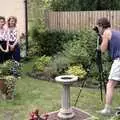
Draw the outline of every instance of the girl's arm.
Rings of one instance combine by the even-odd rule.
[[[0,46],[0,50],[3,52],[5,52],[5,51],[1,45]]]
[[[9,50],[9,41],[7,41],[6,45],[6,49],[2,49],[4,48],[0,45],[0,50],[3,52],[8,52]]]
[[[9,41],[7,41],[6,45],[6,49],[3,51],[8,52],[9,50]]]

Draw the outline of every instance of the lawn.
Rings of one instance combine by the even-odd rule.
[[[23,73],[24,73],[23,77],[21,79],[17,80],[16,92],[16,96],[14,101],[0,101],[0,120],[28,120],[29,113],[35,109],[39,109],[40,113],[44,113],[54,111],[59,109],[60,107],[60,103],[61,87],[62,86],[56,83],[50,82],[43,80],[38,80],[31,78],[26,75],[26,72],[30,71],[33,63],[33,61],[29,61],[29,62],[24,63]],[[78,102],[77,107],[97,117],[101,120],[110,120],[110,117],[107,117],[99,115],[96,111],[101,109],[103,106],[103,104],[100,99],[100,91],[97,89],[84,88],[82,92]],[[71,87],[71,105],[73,106],[74,104],[79,91],[79,87],[75,88],[76,87]],[[113,105],[113,107],[115,107],[119,105],[120,101],[119,88],[118,88],[114,98]]]

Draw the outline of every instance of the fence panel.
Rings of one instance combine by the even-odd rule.
[[[102,17],[106,17],[110,20],[112,28],[115,29],[120,30],[120,11],[75,11],[71,12],[67,11],[63,12],[47,11],[47,15],[45,16],[47,20],[46,25],[49,30],[61,30],[72,31],[79,30],[85,28],[89,28],[95,26],[96,24],[97,19],[101,18]]]

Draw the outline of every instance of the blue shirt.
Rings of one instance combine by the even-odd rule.
[[[108,45],[108,50],[110,55],[113,61],[114,60],[117,58],[120,58],[120,32],[118,31],[112,31],[112,33],[111,40],[109,40]]]

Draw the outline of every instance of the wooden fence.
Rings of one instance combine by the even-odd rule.
[[[46,25],[49,30],[65,30],[69,31],[74,30],[72,31],[79,30],[85,28],[89,28],[95,26],[96,24],[97,19],[101,17],[107,17],[110,21],[113,29],[115,29],[120,30],[120,11],[79,11],[75,12],[77,11],[71,12],[61,12],[47,11],[47,10],[43,13],[45,13],[45,21]]]

